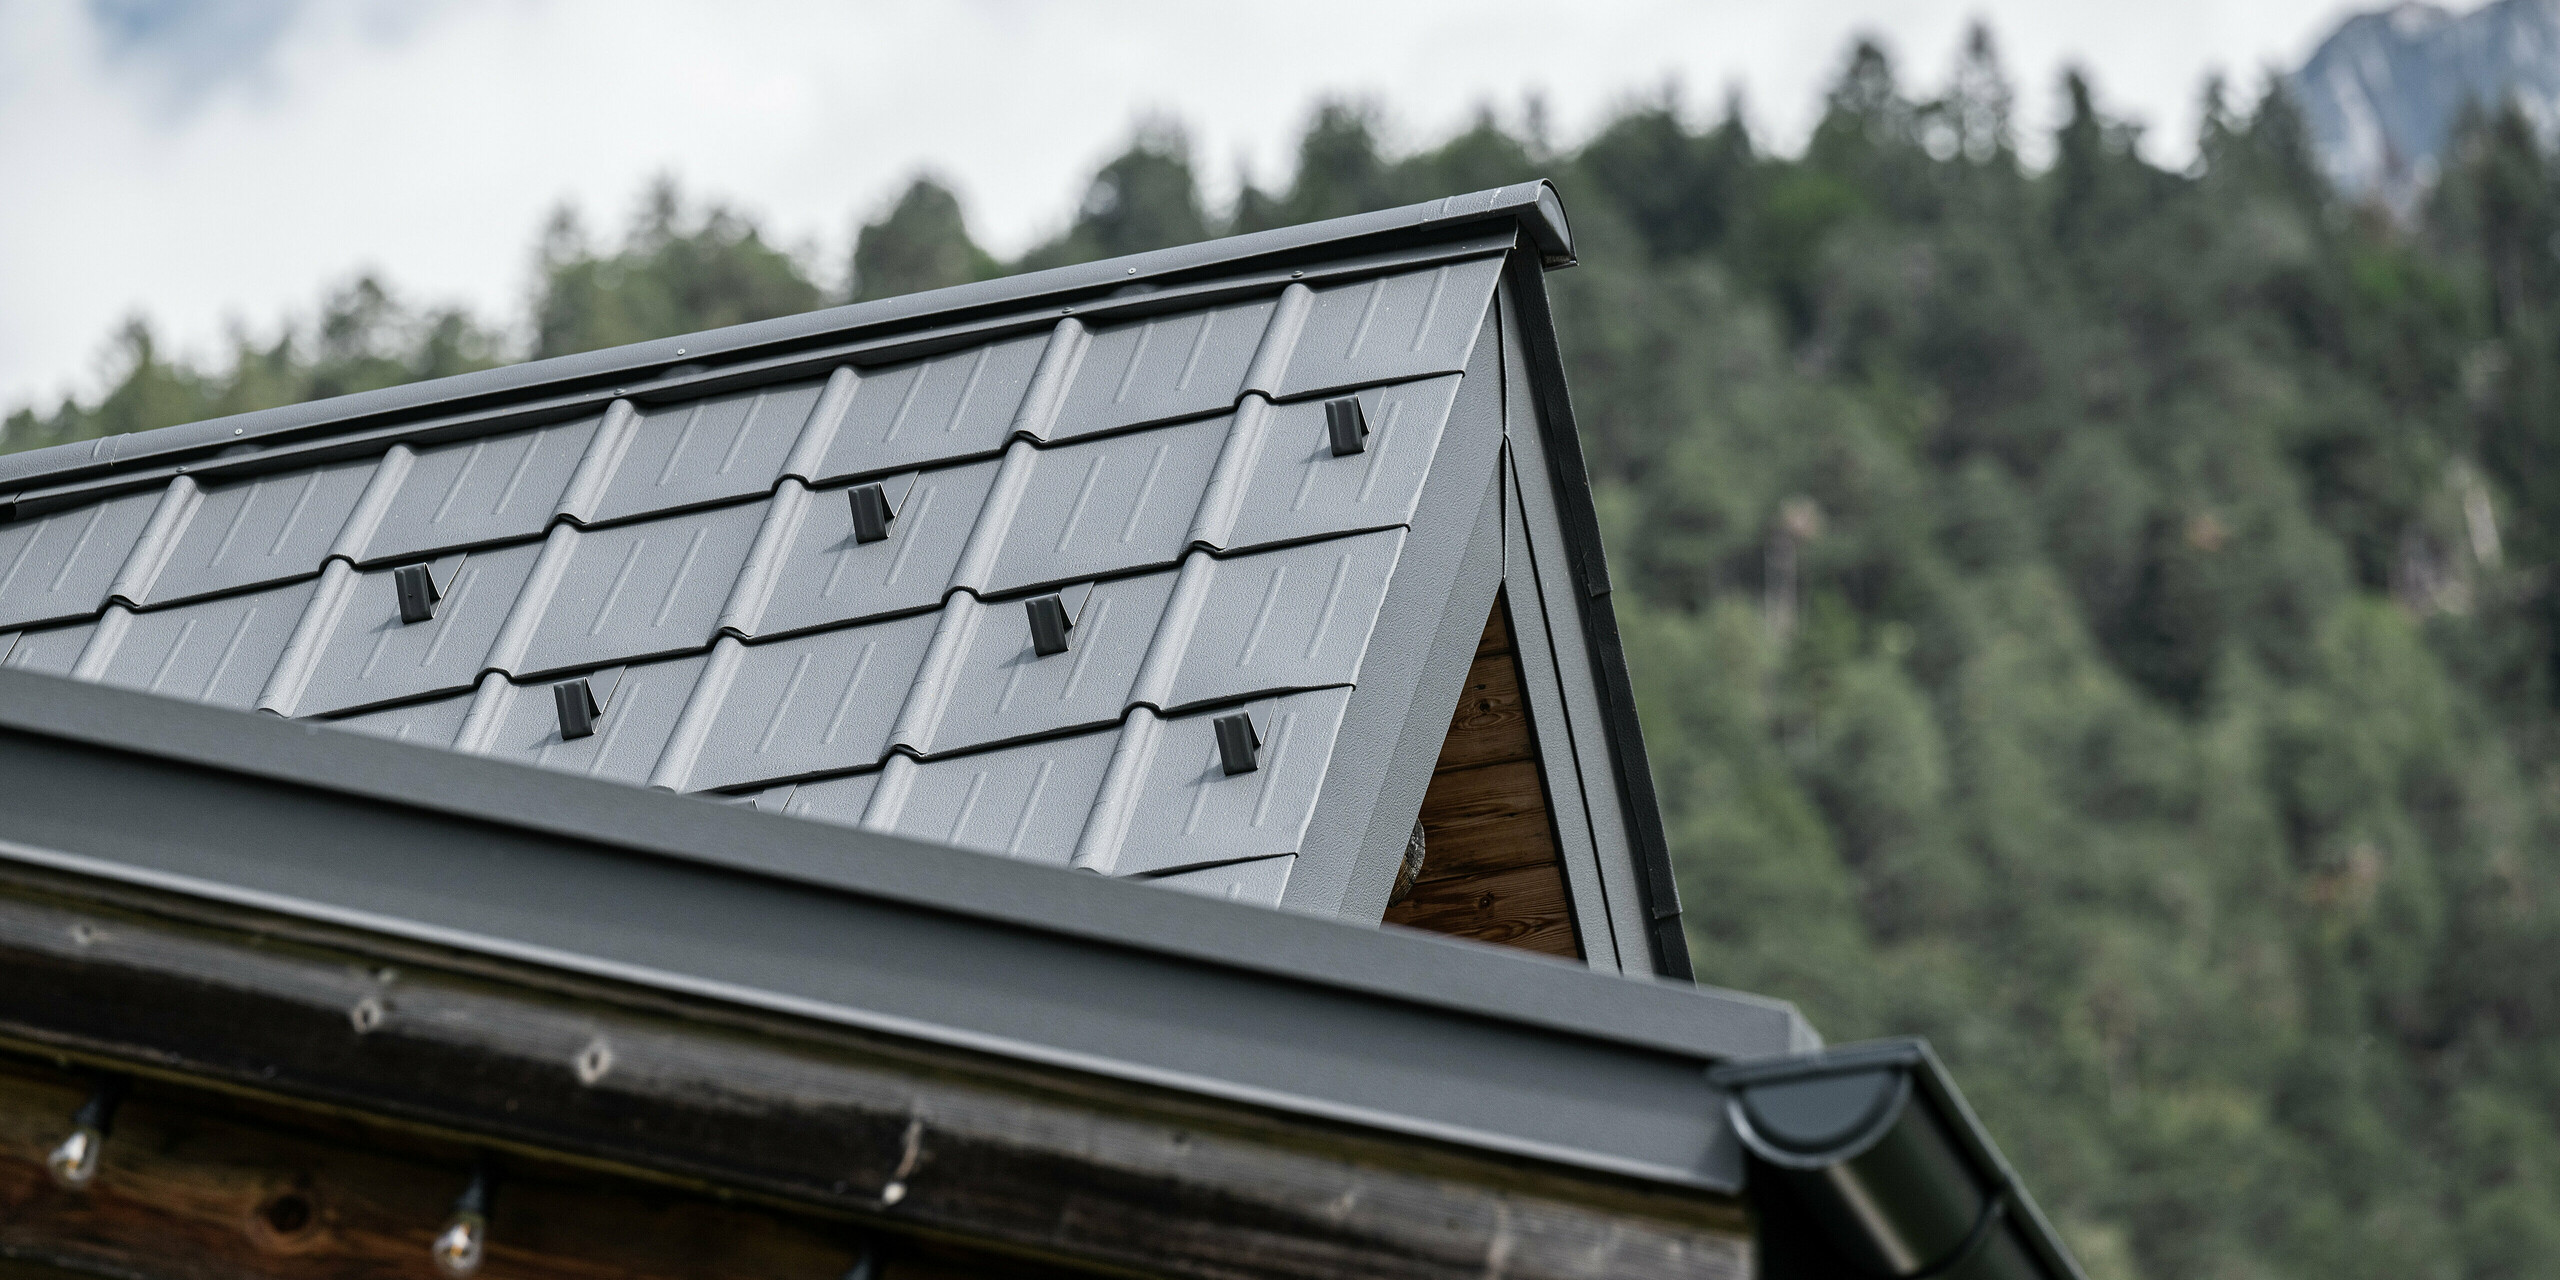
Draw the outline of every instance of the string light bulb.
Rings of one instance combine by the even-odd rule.
[[[123,1076],[110,1076],[101,1081],[73,1117],[73,1131],[47,1155],[47,1169],[54,1182],[64,1190],[84,1191],[96,1178],[105,1142],[128,1083]]]
[[[471,1180],[455,1203],[452,1213],[431,1245],[431,1256],[438,1273],[456,1280],[466,1280],[477,1272],[483,1260],[486,1242],[489,1181],[486,1164],[485,1160],[475,1163]]]

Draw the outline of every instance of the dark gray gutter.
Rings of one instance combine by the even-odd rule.
[[[1752,1155],[1752,1196],[1760,1216],[1764,1274],[1778,1280],[1844,1275],[1913,1280],[2086,1280],[2075,1260],[1978,1121],[1925,1039],[1907,1038],[1844,1046],[1770,1061],[1726,1065],[1709,1072],[1729,1093],[1728,1106],[1737,1131]]]
[[[0,859],[819,1021],[1670,1186],[1729,1191],[1741,1186],[1741,1155],[1708,1066],[1799,1050],[1817,1042],[1790,1005],[1746,995],[1606,976],[1564,962],[1402,931],[1368,930],[325,729],[48,677],[0,671]]]
[[[470,411],[535,394],[600,389],[655,377],[678,365],[716,366],[764,359],[854,336],[878,337],[1044,306],[1073,305],[1136,288],[1171,288],[1213,277],[1384,252],[1495,231],[1525,235],[1547,267],[1565,266],[1574,260],[1569,224],[1553,188],[1541,180],[1398,208],[729,327],[155,430],[0,456],[0,519],[17,491],[290,440],[321,429],[332,433]]]

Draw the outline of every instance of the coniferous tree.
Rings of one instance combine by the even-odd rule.
[[[865,224],[857,232],[849,276],[851,300],[861,301],[905,295],[994,277],[1001,273],[998,264],[968,236],[958,198],[946,187],[926,176],[913,180],[894,206],[879,220]]]

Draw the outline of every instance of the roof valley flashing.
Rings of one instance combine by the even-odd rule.
[[[1506,361],[1496,298],[1572,257],[1555,195],[1541,182],[1325,223],[0,459],[0,665],[128,687],[886,832],[1346,919],[1380,917],[1485,613],[1509,576],[1504,448],[1574,448],[1559,386],[1541,389],[1539,430],[1523,431],[1506,381],[1554,379],[1552,334],[1512,335],[1529,353]],[[1631,710],[1597,683],[1616,650],[1605,597],[1571,589],[1584,666],[1560,665],[1568,695],[1633,729]],[[1652,815],[1611,812],[1606,857],[1667,871]],[[1594,954],[1685,977],[1686,957],[1619,942]],[[1579,456],[1538,469],[1567,479],[1553,501],[1588,512]],[[1652,799],[1621,780],[1583,790],[1613,810]],[[1232,769],[1236,728],[1251,732],[1250,768]],[[1554,547],[1579,567],[1597,548]]]

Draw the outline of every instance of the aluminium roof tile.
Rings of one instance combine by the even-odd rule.
[[[998,593],[1175,563],[1184,547],[1205,486],[1230,433],[1231,415],[1048,448],[1017,442],[1008,453],[988,500],[987,513],[954,575],[954,586]]]
[[[855,537],[849,498],[852,485],[810,490],[791,478],[782,481],[734,593],[721,614],[719,627],[751,639],[931,607],[941,601],[981,513],[999,464],[991,460],[891,477],[880,482],[896,512],[888,539],[864,544]]]
[[[603,522],[764,494],[772,487],[819,398],[823,382],[807,381],[639,409],[630,428],[618,435],[609,478],[588,519]]]
[[[1132,322],[1089,329],[1061,325],[1060,339],[1077,343],[1073,366],[1053,424],[1042,435],[1050,441],[1061,441],[1132,426],[1157,423],[1221,412],[1233,406],[1278,302],[1267,298],[1223,306],[1159,315]]]
[[[1496,258],[1478,258],[1419,271],[1391,274],[1315,290],[1313,304],[1273,394],[1280,400],[1428,374],[1462,372],[1471,353],[1501,261]]]
[[[840,403],[833,397],[812,416],[812,439],[802,443],[816,458],[791,472],[814,484],[879,474],[937,461],[994,455],[1004,450],[1023,391],[1049,340],[1046,330],[871,370],[839,369],[835,382],[845,388]]]
[[[861,823],[866,828],[1064,867],[1068,863],[1112,755],[1115,734],[1105,732],[1042,740],[999,749],[920,763],[904,756],[892,757],[869,794]]]
[[[110,607],[99,621],[71,674],[79,678],[243,709],[252,708],[312,596],[318,580],[305,580],[247,593],[213,597],[165,609],[137,611],[119,605]]]
[[[0,655],[0,666],[66,677],[71,674],[96,627],[95,621],[0,636],[0,647],[6,651]]]
[[[1250,772],[1226,774],[1214,735],[1213,721],[1233,710],[1216,709],[1163,718],[1142,707],[1127,718],[1073,861],[1077,867],[1119,875],[1166,871],[1254,856],[1296,852],[1312,817],[1334,737],[1349,699],[1349,689],[1333,689],[1260,700],[1238,709],[1250,717],[1261,742],[1259,767]]]
[[[1353,684],[1404,540],[1403,530],[1393,529],[1224,559],[1195,555],[1184,564],[1184,583],[1171,610],[1184,613],[1159,630],[1160,662],[1170,669],[1162,688],[1142,686],[1137,696],[1166,711],[1264,693]]]
[[[701,654],[662,661],[604,668],[567,677],[588,680],[604,711],[592,734],[571,740],[563,737],[551,687],[564,681],[519,682],[494,673],[484,678],[458,729],[454,745],[466,751],[599,778],[636,784],[645,784],[681,714],[706,659]]]
[[[156,491],[138,491],[86,506],[0,526],[0,628],[17,628],[70,619],[94,618],[110,585],[160,500]]]
[[[1160,572],[1069,588],[1061,594],[1072,622],[1066,652],[1044,656],[1035,651],[1024,597],[983,603],[968,595],[957,596],[944,611],[933,668],[922,675],[897,727],[897,743],[926,756],[1075,729],[1116,724],[1131,704],[1135,680],[1160,629],[1177,574]]]
[[[288,652],[260,706],[283,715],[323,714],[473,688],[544,544],[539,542],[448,555],[429,566],[441,596],[431,620],[403,623],[390,568],[358,573],[333,560],[311,615],[304,621],[307,632]]]
[[[172,482],[110,590],[111,597],[145,608],[316,574],[376,471],[376,459],[364,459],[201,486],[183,475]]]
[[[815,781],[783,785],[747,794],[739,799],[762,811],[781,813],[844,826],[859,827],[881,779],[879,770]]]
[[[763,503],[702,509],[652,521],[588,530],[556,524],[490,656],[491,665],[523,678],[582,666],[700,649],[708,644],[760,523]]]
[[[714,647],[699,689],[693,691],[677,746],[649,777],[655,784],[682,791],[721,789],[876,766],[888,748],[890,732],[911,692],[940,619],[935,615],[919,614],[749,646],[726,636]]]
[[[1132,312],[1023,316],[914,340],[925,356],[823,357],[693,395],[635,378],[633,394],[565,402],[559,420],[474,433],[447,420],[300,462],[288,440],[0,526],[0,664],[96,679],[636,784],[746,794],[760,807],[1260,902],[1276,902],[1312,816],[1329,758],[1492,295],[1502,257],[1472,248],[1343,283],[1271,282],[1198,301],[1131,294]],[[1217,761],[1212,722],[1242,708],[1263,736],[1256,770],[1229,777]],[[1357,394],[1372,432],[1360,454],[1332,453],[1322,397]],[[1064,654],[1034,651],[1025,601],[1057,591],[1074,622]],[[563,739],[552,685],[587,679],[603,709],[592,736]],[[393,571],[423,563],[441,594],[430,619],[402,622]],[[876,482],[896,513],[883,540],[857,538],[849,494]]]
[[[1372,430],[1362,454],[1335,457],[1328,441],[1323,401],[1303,401],[1266,408],[1231,518],[1214,545],[1235,549],[1323,536],[1347,530],[1383,528],[1411,523],[1424,480],[1451,412],[1460,378],[1452,375],[1367,389],[1357,394]]]
[[[369,565],[498,542],[538,537],[560,510],[562,498],[605,417],[598,415],[548,426],[479,437],[410,451],[406,445],[393,445],[385,466],[401,468],[394,493],[374,527],[367,531],[355,558],[359,564]]]

